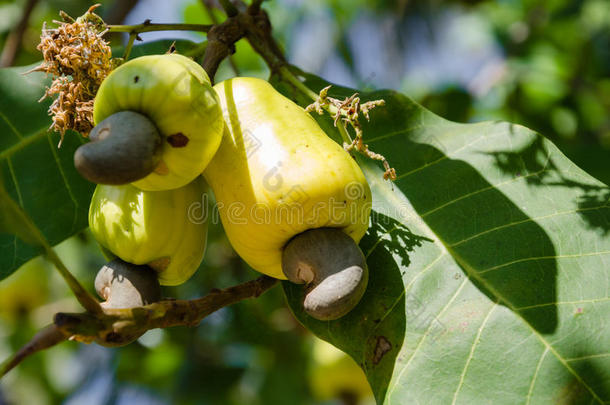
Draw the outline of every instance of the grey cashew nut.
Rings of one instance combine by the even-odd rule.
[[[108,117],[93,128],[89,135],[90,141],[77,149],[74,156],[75,167],[84,178],[95,183],[117,185],[130,183],[143,178],[154,171],[161,159],[162,147],[162,137],[152,121],[144,115],[131,111],[121,111]]]
[[[158,281],[156,271],[145,265],[136,265],[125,262],[119,259],[114,259],[102,267],[99,271],[95,280],[95,288],[99,296],[106,301],[101,304],[104,308],[131,308],[145,305],[161,300],[161,288]]]
[[[307,290],[303,305],[306,312],[313,317],[320,320],[332,320],[342,317],[354,308],[360,300],[366,289],[368,281],[368,269],[364,255],[353,239],[340,230],[332,228],[320,228],[306,231],[294,237],[284,248],[282,259],[282,268],[285,275],[293,283],[307,283]]]

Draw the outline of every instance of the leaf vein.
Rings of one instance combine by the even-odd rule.
[[[2,118],[10,129],[11,129],[18,139],[23,139],[23,136],[17,129],[9,120],[6,116],[5,114],[0,111],[0,118]]]
[[[54,145],[52,143],[50,137],[47,137],[48,143],[50,148],[59,172],[66,186],[69,195],[74,205],[73,223],[70,229],[73,230],[76,228],[77,220],[77,211],[79,207],[78,201],[74,195],[72,190],[68,181],[65,173]]]
[[[452,157],[446,154],[442,154],[444,155],[440,158],[431,162],[429,162],[421,166],[401,175],[397,176],[396,181],[400,180],[418,172],[427,168],[435,165],[443,161],[451,158]],[[474,140],[454,150],[452,153],[453,157],[459,152],[475,144],[481,140],[489,137],[487,136],[480,136]]]
[[[542,170],[535,172],[529,174],[524,176],[516,177],[512,179],[486,187],[480,189],[466,194],[432,209],[420,215],[424,217],[455,203],[481,193],[515,182],[519,180],[534,176],[537,176],[544,172],[547,169],[542,169]]]
[[[531,398],[535,384],[536,381],[539,374],[540,369],[544,359],[549,350],[547,346],[541,356],[538,362],[533,376],[530,385],[526,398],[526,405],[530,405]]]
[[[394,227],[380,236],[379,238],[367,252],[365,256],[365,259],[367,259],[383,240],[383,237],[391,235],[392,232],[398,229],[398,226],[395,225]]]
[[[433,326],[432,323],[430,325],[423,334],[413,352],[409,358],[407,362],[398,375],[395,381],[400,381],[414,358],[421,348],[425,340]],[[438,318],[448,309],[455,300],[461,291],[467,283],[468,278],[464,278],[464,279],[451,298],[447,303],[435,317]],[[390,402],[395,390],[396,386],[395,384],[388,396]]]
[[[46,129],[36,134],[23,138],[17,143],[8,148],[7,148],[0,152],[0,159],[4,159],[12,155],[28,146],[44,136],[46,136],[47,131]]]
[[[606,206],[597,206],[593,207],[590,207],[578,209],[555,212],[556,213],[541,216],[537,217],[529,217],[525,219],[497,226],[481,232],[449,245],[449,247],[453,248],[484,235],[489,233],[525,223],[532,222],[540,220],[547,219],[557,216],[589,211],[607,208]]]
[[[573,254],[544,256],[524,258],[501,264],[484,270],[478,271],[478,274],[483,274],[516,264],[530,261],[545,260],[553,259],[570,258],[574,258],[596,256],[600,256],[610,254],[610,251],[603,251],[599,252],[579,253]]]
[[[405,287],[401,293],[389,308],[380,319],[380,320],[374,327],[369,335],[368,335],[366,340],[368,341],[375,331],[389,315],[394,309],[407,292],[412,286],[417,279],[435,265],[439,260],[445,256],[447,252],[443,251],[437,258],[430,263],[414,276],[412,280]]]
[[[554,305],[566,305],[573,304],[594,303],[610,301],[610,297],[603,297],[605,298],[592,299],[584,300],[556,302],[552,302],[521,307],[515,309],[516,311],[520,311],[530,309]]]
[[[18,181],[14,171],[13,165],[9,155],[6,160],[10,175],[13,182],[15,186],[15,189],[20,207],[24,210],[23,204],[23,200]],[[12,263],[10,268],[15,268],[17,264],[18,240],[17,236],[13,234],[13,249],[14,253],[12,259]]]
[[[490,318],[492,313],[497,306],[498,302],[496,300],[493,304],[488,312],[479,328],[472,345],[471,344],[471,349],[462,372],[458,386],[454,394],[452,405],[455,405],[460,391],[463,385],[465,378],[466,373],[472,359],[477,346],[480,340],[481,335],[487,323]]]
[[[593,354],[579,357],[571,358],[566,359],[567,362],[577,361],[590,359],[595,358],[601,358],[610,357],[610,353],[600,353],[596,354]]]
[[[7,159],[7,164],[11,178],[15,186],[15,190],[18,198],[19,205],[23,208],[24,208],[24,204],[20,188],[14,169],[12,162],[12,161],[9,156]]]

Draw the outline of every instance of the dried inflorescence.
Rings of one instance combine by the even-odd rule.
[[[369,149],[368,144],[364,144],[362,127],[359,121],[359,115],[362,114],[367,120],[370,120],[369,113],[374,107],[386,105],[384,100],[374,100],[362,103],[357,93],[341,100],[328,96],[328,92],[331,86],[329,85],[320,91],[317,100],[306,108],[307,112],[316,111],[321,116],[327,108],[334,119],[335,128],[340,121],[351,125],[355,132],[356,136],[349,144],[344,144],[344,148],[349,152],[355,149],[366,156],[372,159],[381,161],[384,167],[385,171],[383,176],[385,180],[396,181],[396,170],[390,166],[388,162],[384,156]],[[330,106],[334,106],[334,112],[330,111]]]
[[[102,37],[105,29],[105,25],[100,17],[92,12],[98,5],[91,7],[86,14],[76,20],[62,13],[63,22],[53,21],[59,24],[59,28],[51,29],[43,28],[38,49],[42,52],[44,60],[35,70],[44,72],[53,76],[52,86],[48,87],[41,101],[48,97],[55,98],[49,109],[49,113],[52,117],[53,122],[50,128],[61,133],[60,146],[66,131],[70,129],[87,136],[89,132],[93,127],[93,100],[100,85],[113,68],[112,54],[107,42]]]

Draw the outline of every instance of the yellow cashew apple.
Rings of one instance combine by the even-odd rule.
[[[357,243],[367,230],[371,208],[371,192],[363,173],[355,161],[343,148],[328,137],[311,116],[299,106],[279,93],[266,81],[255,78],[238,77],[214,85],[224,113],[226,125],[221,146],[203,174],[215,194],[221,219],[228,238],[239,255],[255,270],[279,279],[287,279],[282,267],[283,249],[292,238],[308,230],[322,228],[335,228],[341,230]],[[302,281],[311,281],[307,276]]]

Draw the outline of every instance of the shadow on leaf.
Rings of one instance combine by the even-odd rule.
[[[410,140],[406,136],[399,142],[391,138],[376,143],[375,147],[382,153],[392,156],[400,156],[404,164],[401,172],[417,174],[401,177],[396,184],[434,233],[438,236],[471,281],[492,300],[515,310],[525,307],[540,306],[540,311],[518,312],[538,333],[551,333],[557,328],[556,289],[556,278],[557,270],[555,249],[546,232],[508,197],[488,182],[474,167],[462,160],[451,159],[435,146]],[[542,164],[536,159],[537,164],[526,156],[538,159],[537,153],[527,151],[525,159],[510,155],[502,163],[504,168],[512,173],[524,170],[542,170]]]
[[[595,228],[601,230],[606,236],[610,231],[610,189],[601,189],[583,194],[577,201],[579,209],[579,213],[591,228]]]
[[[487,153],[494,158],[496,166],[505,173],[517,176],[523,176],[529,184],[541,185],[550,171],[556,169],[553,162],[549,159],[549,152],[545,149],[542,136],[535,136],[530,143],[519,149],[503,151],[498,151]],[[511,133],[515,131],[515,125],[508,125]]]
[[[573,188],[582,190],[583,194],[577,199],[578,213],[592,228],[601,229],[606,235],[610,230],[610,189],[599,183],[586,183],[575,179],[567,178],[557,167],[550,158],[549,152],[542,136],[536,135],[529,144],[515,150],[493,152],[488,154],[494,157],[496,167],[505,173],[517,176],[523,176],[528,184]],[[511,124],[510,129],[511,133],[515,131],[516,126]]]
[[[552,404],[565,405],[573,405],[601,403],[605,399],[610,398],[605,387],[605,379],[608,372],[604,368],[590,359],[584,359],[571,362],[576,375],[582,376],[587,382],[597,395],[597,398],[593,398],[589,390],[576,378],[572,375],[565,379],[565,385],[560,389],[553,393],[552,400]]]
[[[414,248],[421,247],[424,242],[433,242],[432,239],[412,233],[407,226],[381,213],[374,211],[371,218],[371,226],[368,231],[367,237],[373,237],[378,245],[396,256],[400,257],[402,267],[408,267],[411,262],[409,257],[409,253],[414,251]]]

